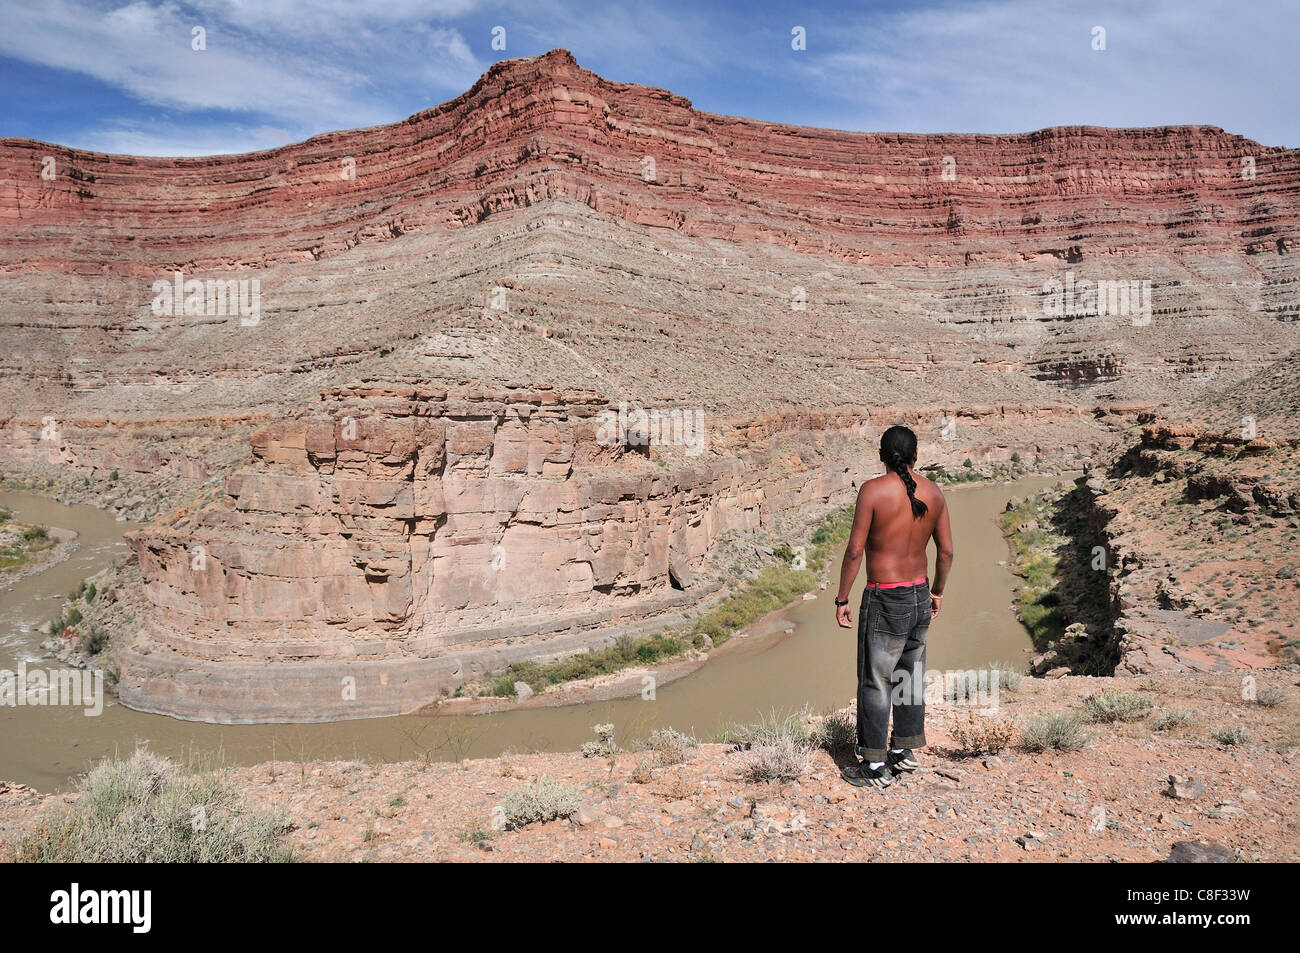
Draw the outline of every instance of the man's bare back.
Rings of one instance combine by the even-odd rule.
[[[938,614],[952,558],[953,548],[946,500],[937,485],[908,466],[906,470],[915,485],[915,498],[925,505],[925,513],[916,516],[902,476],[895,470],[864,482],[859,491],[853,524],[842,567],[840,588],[837,600],[837,620],[843,628],[852,625],[852,612],[845,602],[865,554],[868,581],[875,583],[909,583],[927,576],[927,545],[933,537],[937,548],[935,572],[930,587],[933,616]]]
[[[874,582],[908,582],[928,576],[927,546],[941,519],[947,528],[946,501],[936,484],[913,471],[917,498],[926,504],[926,513],[918,518],[914,516],[910,499],[900,477],[892,472],[865,482],[859,492],[854,528],[858,528],[859,519],[864,516],[868,531],[865,543],[867,580]]]

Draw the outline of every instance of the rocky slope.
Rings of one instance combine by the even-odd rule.
[[[1223,390],[1208,393],[1197,409],[1151,417],[1091,463],[1078,491],[1107,553],[1101,570],[1108,579],[1114,627],[1068,639],[1038,662],[1040,669],[1085,667],[1101,652],[1119,674],[1270,668],[1300,662],[1300,474],[1300,382],[1292,372],[1298,353]]]

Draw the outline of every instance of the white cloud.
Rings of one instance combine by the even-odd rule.
[[[289,31],[321,33],[336,33],[342,28],[380,24],[405,24],[430,19],[445,20],[473,11],[477,4],[472,0],[382,0],[378,2],[364,2],[360,0],[204,0],[195,4],[196,9],[213,12],[224,22],[235,23],[247,28],[266,28]]]
[[[89,150],[107,153],[149,156],[190,157],[257,151],[276,148],[290,143],[300,138],[286,129],[268,126],[250,127],[235,123],[176,126],[163,121],[145,123],[115,121],[88,132],[81,146]]]
[[[466,89],[484,69],[457,30],[401,19],[464,9],[465,0],[402,0],[374,17],[369,4],[340,2],[247,4],[225,0],[183,8],[175,3],[132,2],[118,6],[86,0],[49,0],[42,4],[14,4],[6,8],[6,29],[0,33],[0,54],[36,64],[82,73],[124,92],[146,104],[178,113],[170,121],[186,124],[196,119],[183,113],[218,110],[246,116],[259,116],[301,138],[318,132],[396,121],[412,111],[394,110],[394,91],[416,83],[430,106]],[[189,136],[159,135],[106,126],[85,136],[100,143],[182,142]],[[198,136],[229,151],[255,147],[205,130]],[[206,50],[192,49],[192,28],[204,28]],[[238,130],[239,125],[203,117],[210,129]]]
[[[1026,5],[1012,0],[986,0],[851,19],[821,36],[810,30],[809,47],[814,53],[778,67],[810,90],[840,90],[844,95],[810,101],[819,118],[807,120],[853,129],[929,132],[1019,132],[1055,125],[1089,124],[1121,127],[1207,123],[1264,139],[1265,144],[1296,144],[1296,110],[1278,111],[1282,91],[1265,80],[1287,76],[1299,23],[1295,7],[1281,0],[1240,4],[1228,0],[1115,2],[1087,10],[1073,4]],[[1092,50],[1092,27],[1106,28],[1106,51]]]

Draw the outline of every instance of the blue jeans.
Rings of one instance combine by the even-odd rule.
[[[924,746],[925,641],[930,622],[931,600],[927,581],[914,585],[880,589],[869,586],[864,592],[859,614],[858,641],[857,754],[868,762],[886,762],[886,743],[889,733],[891,710],[893,718],[892,748],[914,748]]]

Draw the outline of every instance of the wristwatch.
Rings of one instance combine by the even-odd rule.
[[[849,601],[848,599],[841,600],[837,598],[834,600],[836,607],[848,605]]]

